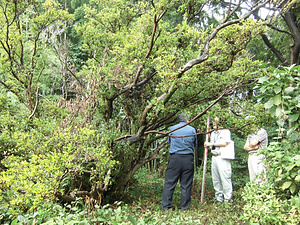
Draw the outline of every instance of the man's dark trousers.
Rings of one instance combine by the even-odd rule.
[[[172,154],[169,161],[168,166],[165,173],[165,183],[162,196],[162,203],[161,208],[164,210],[171,209],[172,205],[173,194],[178,180],[180,180],[181,194],[181,204],[178,208],[184,210],[189,209],[191,202],[191,194],[193,181],[194,169],[194,159],[193,154],[184,155],[176,154]]]

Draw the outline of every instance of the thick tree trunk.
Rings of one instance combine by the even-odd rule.
[[[298,65],[299,63],[300,44],[300,33],[299,24],[297,24],[297,19],[296,15],[292,12],[287,12],[283,17],[285,21],[289,28],[291,35],[293,39],[293,43],[290,45],[291,51],[291,62],[292,66],[294,64]]]

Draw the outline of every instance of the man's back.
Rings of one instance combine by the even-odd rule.
[[[170,145],[170,154],[177,152],[179,154],[188,154],[193,153],[194,150],[197,144],[197,139],[195,133],[196,135],[196,129],[189,125],[187,125],[183,127],[170,133],[169,141]],[[185,122],[180,122],[179,124],[175,125],[170,128],[170,131],[182,126],[186,124]],[[187,136],[188,137],[183,137],[183,136]]]

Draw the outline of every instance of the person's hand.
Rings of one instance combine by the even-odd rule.
[[[255,145],[250,144],[250,148],[252,148],[254,150],[258,150],[259,148],[259,144]]]
[[[204,146],[205,148],[213,146],[212,145],[212,143],[206,141],[204,144]]]
[[[251,147],[254,151],[255,150],[259,149],[259,141],[255,140],[253,141],[251,141],[250,144],[250,149]]]

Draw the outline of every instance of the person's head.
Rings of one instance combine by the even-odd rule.
[[[256,124],[255,123],[255,116],[247,116],[245,119],[246,123],[247,123],[251,124],[252,128],[252,129],[256,130],[257,128]]]
[[[220,126],[220,118],[219,117],[215,117],[215,119],[213,121],[213,127],[215,130],[219,130],[218,129]]]
[[[184,113],[179,113],[177,116],[177,121],[180,122],[187,122],[188,120],[188,116]]]

